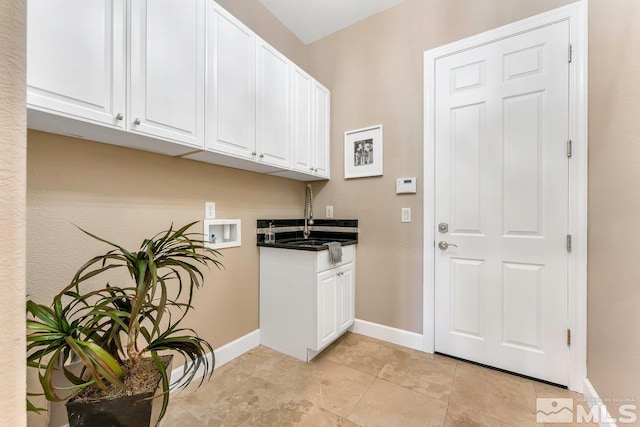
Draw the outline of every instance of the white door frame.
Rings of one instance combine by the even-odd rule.
[[[572,236],[572,250],[569,257],[568,292],[568,315],[571,338],[568,363],[569,389],[582,393],[586,374],[587,246],[587,92],[588,87],[587,36],[587,0],[580,0],[575,3],[437,48],[424,52],[424,225],[423,330],[423,351],[433,353],[435,349],[435,212],[435,170],[434,166],[435,152],[435,61],[440,58],[561,21],[569,21],[570,32],[569,39],[572,46],[572,62],[570,67],[569,134],[573,144],[572,157],[569,163],[569,218],[568,231]]]

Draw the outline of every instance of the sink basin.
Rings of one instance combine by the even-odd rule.
[[[327,250],[329,247],[324,245],[329,242],[340,242],[343,246],[357,243],[357,239],[329,238],[322,236],[314,238],[304,239],[298,237],[280,240],[275,241],[277,242],[267,244],[262,242],[257,243],[260,246],[267,246],[286,249],[292,249],[316,251]]]
[[[303,240],[298,240],[283,242],[281,242],[288,245],[303,246],[321,246],[330,241],[332,240],[309,239],[305,239]]]

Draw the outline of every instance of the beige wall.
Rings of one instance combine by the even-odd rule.
[[[3,392],[3,397],[0,401],[1,424],[19,427],[26,425],[25,402],[25,345],[24,301],[25,293],[25,221],[26,144],[25,83],[26,69],[25,58],[26,30],[25,23],[26,0],[3,0],[0,5],[0,228],[2,235],[0,239],[0,283],[2,287],[2,297],[0,301],[0,364],[2,371],[0,378],[0,388]]]
[[[640,2],[623,0],[590,0],[589,22],[589,193],[588,326],[588,377],[601,397],[635,398],[640,406],[640,262],[640,103]]]
[[[312,44],[310,48],[310,73],[332,90],[331,139],[332,180],[319,192],[316,202],[318,212],[324,212],[324,205],[333,205],[336,217],[354,217],[359,219],[361,232],[357,263],[356,318],[416,332],[422,333],[422,312],[423,178],[423,51],[569,3],[565,0],[546,1],[462,0],[447,1],[433,0],[408,0],[397,6]],[[344,181],[343,132],[377,124],[384,125],[384,176]],[[418,176],[418,195],[395,195],[395,178]],[[407,225],[400,222],[401,207],[412,207],[413,222]]]

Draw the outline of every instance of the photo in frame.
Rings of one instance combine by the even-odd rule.
[[[345,179],[378,176],[383,175],[383,134],[382,125],[378,125],[370,127],[345,132],[344,141],[344,151]]]

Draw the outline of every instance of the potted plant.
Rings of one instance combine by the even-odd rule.
[[[186,232],[195,222],[178,229],[171,228],[143,241],[138,251],[131,251],[81,229],[86,234],[110,246],[111,250],[102,255],[93,257],[80,268],[68,285],[55,296],[50,306],[27,300],[27,365],[36,369],[45,398],[50,401],[67,401],[67,410],[71,427],[88,426],[155,426],[165,414],[171,389],[176,386],[186,386],[204,370],[201,382],[212,374],[215,363],[212,346],[191,329],[179,326],[192,307],[193,292],[203,285],[202,267],[223,267],[216,258],[220,253],[206,248],[201,235]],[[104,272],[125,269],[132,282],[124,285],[95,283]],[[182,376],[170,384],[171,360],[174,354],[182,356],[186,365]],[[61,387],[53,384],[52,377],[56,369],[62,371],[70,386]],[[27,401],[28,410],[43,411]],[[208,352],[212,357],[212,363],[207,358]]]

